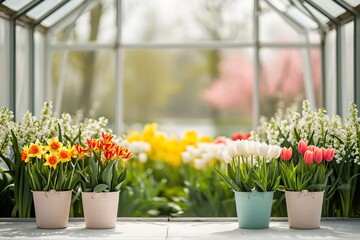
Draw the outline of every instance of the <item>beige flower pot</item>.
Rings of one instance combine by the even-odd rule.
[[[119,192],[103,192],[99,193],[91,192],[82,192],[82,200],[84,213],[85,223],[86,228],[102,229],[111,228],[115,228],[116,226],[119,196]]]
[[[285,194],[287,209],[289,225],[290,228],[301,229],[315,229],[320,228],[321,214],[323,201],[324,191],[318,192],[309,192],[306,190],[302,190],[304,191],[298,192],[286,191]]]
[[[69,215],[72,191],[58,191],[52,190],[50,191],[33,191],[33,196],[35,209],[36,223],[38,228],[57,229],[62,228],[66,228],[68,224]]]

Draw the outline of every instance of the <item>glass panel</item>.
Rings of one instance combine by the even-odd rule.
[[[25,6],[32,1],[30,0],[6,0],[6,1],[2,3],[4,5],[15,11],[17,11],[21,9],[21,8]]]
[[[43,107],[43,103],[46,99],[45,94],[45,86],[50,83],[45,83],[45,69],[44,71],[45,61],[44,57],[45,55],[45,49],[46,43],[44,34],[37,31],[36,31],[34,37],[35,35],[35,80],[34,87],[35,95],[34,93],[35,101],[35,112],[36,116],[40,116],[40,111]]]
[[[54,7],[59,3],[63,1],[64,0],[45,0],[45,1],[41,3],[27,13],[28,14],[25,14],[33,19],[37,19],[39,18],[48,11]]]
[[[57,98],[60,93],[61,108],[59,112],[67,112],[73,115],[81,115],[86,117],[97,118],[103,116],[109,120],[109,127],[114,129],[114,124],[115,94],[122,94],[116,92],[115,85],[115,52],[112,50],[102,50],[94,52],[69,52],[66,58],[66,66],[61,66],[64,52],[53,52],[52,57],[53,91]],[[60,77],[63,73],[65,77],[62,83]]]
[[[16,116],[19,120],[29,108],[29,90],[30,92],[29,85],[29,34],[28,29],[21,27],[17,26],[16,29],[16,88]]]
[[[247,41],[251,41],[253,33],[253,1],[242,0],[212,1],[203,0],[195,1],[188,1],[186,5],[180,0],[154,0],[150,1],[146,0],[123,0],[123,15],[124,19],[122,31],[123,41],[127,43],[136,42],[182,42],[184,41],[193,42],[219,40],[228,41],[234,40]]]
[[[322,23],[324,24],[330,21],[330,19],[325,16],[317,10],[310,5],[304,2],[305,7]]]
[[[360,5],[360,0],[344,0],[352,6],[355,7],[359,5]]]
[[[346,12],[345,9],[344,9],[334,2],[333,1],[325,0],[311,0],[318,5],[323,9],[332,15],[332,16],[337,17],[342,14]]]
[[[343,90],[343,108],[345,112],[348,107],[349,103],[354,101],[354,22],[349,22],[351,23],[346,24],[344,28],[345,28],[345,39],[344,48],[345,54],[344,53],[345,60],[344,58],[345,63],[343,64],[344,68],[343,73],[345,75],[344,78],[342,90]]]
[[[63,18],[68,14],[82,3],[85,1],[83,0],[73,0],[71,1],[70,1],[64,5],[57,11],[51,15],[47,18],[40,23],[46,27],[49,27],[56,23]]]
[[[313,30],[317,28],[317,23],[297,8],[292,5],[290,5],[289,1],[285,0],[272,0],[270,3],[275,6],[278,10],[282,12],[290,18],[295,22],[300,25],[307,29],[313,29]]]
[[[261,63],[262,69],[261,68],[260,89],[261,99],[260,103],[261,115],[272,118],[279,107],[284,108],[284,109],[294,104],[301,104],[301,101],[306,98],[304,80],[304,70],[301,49],[266,49],[262,48],[260,52]],[[320,73],[321,69],[320,64],[320,55],[318,50],[316,51],[312,51],[311,58],[312,56],[312,61],[311,65],[313,70],[312,74],[314,87],[315,96],[319,96],[321,87],[320,82]],[[318,103],[311,103],[317,106],[318,106]]]
[[[335,96],[336,96],[336,32],[337,31],[333,30],[326,34],[325,45],[326,56],[325,61],[325,72],[326,70],[325,77],[325,95],[326,93],[325,100],[325,110],[326,108],[328,114],[330,115],[334,115],[336,114],[336,110],[337,100]]]
[[[8,22],[0,18],[0,87],[1,85],[0,92],[0,107],[5,106],[9,108],[10,104],[9,85],[9,73],[8,68],[9,70],[8,61],[8,55],[9,43],[8,39],[9,31],[9,26]]]
[[[115,0],[104,0],[89,11],[82,14],[76,21],[74,26],[70,29],[65,29],[61,31],[54,37],[54,41],[57,42],[63,41],[81,43],[94,41],[104,43],[114,42],[116,37],[117,28],[116,27],[116,17]],[[67,31],[68,31],[72,34],[68,35]]]
[[[241,130],[250,130],[252,126],[252,93],[253,71],[253,51],[249,49],[229,49],[225,50],[124,50],[124,57],[124,110],[125,122],[128,126],[136,123],[157,122],[163,125],[172,126],[172,133],[180,134],[185,129],[197,130],[201,134],[209,136],[226,135]]]
[[[261,9],[261,14],[259,18],[259,31],[260,41],[267,42],[296,42],[303,41],[300,34],[291,26],[280,15],[271,9],[268,5],[261,1],[262,4],[260,5]]]

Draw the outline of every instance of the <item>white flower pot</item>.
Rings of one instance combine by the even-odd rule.
[[[44,228],[53,229],[66,228],[68,224],[69,215],[71,199],[72,191],[58,191],[53,190],[49,191],[33,191],[33,196],[35,209],[36,223],[38,228]]]
[[[285,194],[287,209],[289,225],[290,228],[301,229],[315,229],[320,228],[320,225],[322,208],[324,191],[318,192],[309,192],[306,190],[300,192],[286,191]]]
[[[116,226],[119,196],[119,191],[115,192],[103,192],[99,193],[93,192],[82,192],[82,200],[84,213],[85,223],[86,228],[102,229],[111,228],[115,228]]]

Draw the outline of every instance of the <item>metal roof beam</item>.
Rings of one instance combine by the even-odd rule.
[[[14,116],[14,120],[15,122],[17,116],[16,111],[16,22],[18,18],[25,14],[33,8],[39,4],[44,0],[34,0],[16,12],[10,17],[9,26],[10,29],[9,34],[9,52],[10,50],[9,59],[9,67],[10,93],[10,105],[9,107],[12,112],[13,110]],[[30,103],[30,110],[33,110],[33,92],[31,92],[31,88],[30,86],[29,91],[31,100]]]
[[[41,22],[46,18],[48,17],[59,9],[71,0],[65,0],[61,2],[56,5],[48,11],[41,16],[40,18],[35,20],[33,24],[34,26],[39,24]]]
[[[317,4],[310,0],[298,0],[303,2],[307,3],[318,11],[325,16],[330,19],[330,21],[334,23],[336,27],[336,113],[340,115],[342,115],[342,81],[341,83],[343,66],[342,59],[342,51],[341,46],[342,48],[341,24],[342,26],[341,21],[329,13]]]
[[[357,44],[360,40],[360,12],[353,7],[349,5],[349,4],[342,0],[332,0],[352,14],[354,19],[354,93],[353,91],[354,97],[354,102],[358,105],[356,106],[360,106],[360,48],[359,44]]]

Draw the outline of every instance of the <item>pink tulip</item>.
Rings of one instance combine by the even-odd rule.
[[[326,156],[327,149],[323,147],[321,147],[323,159],[325,159],[325,154]]]
[[[323,159],[322,149],[318,148],[315,148],[314,153],[314,158],[313,160],[317,163],[321,163]]]
[[[335,150],[334,148],[328,148],[330,149],[326,149],[325,154],[323,154],[323,158],[327,161],[329,162],[330,161],[334,158]]]
[[[314,152],[317,147],[312,145],[309,145],[307,148],[307,150],[311,150],[310,151]]]
[[[313,163],[314,157],[314,153],[312,151],[308,150],[307,150],[304,155],[304,161],[306,164],[310,164]]]
[[[285,147],[281,149],[281,158],[282,160],[287,161],[291,159],[292,155],[292,148],[290,148],[292,147],[286,148]]]
[[[300,142],[299,140],[298,147],[298,151],[300,154],[304,154],[306,152],[308,145],[308,141],[301,140]]]

